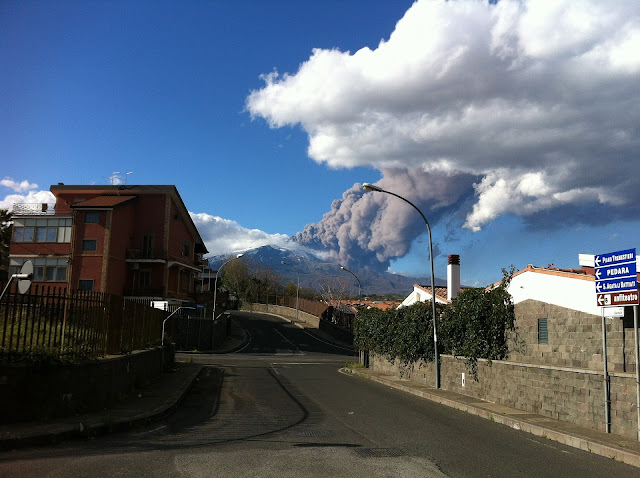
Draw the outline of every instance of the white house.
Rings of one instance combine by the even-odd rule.
[[[460,291],[460,260],[459,255],[448,255],[447,278],[447,287],[435,287],[436,303],[445,304],[449,303],[452,299],[458,295]],[[398,308],[412,305],[418,302],[430,301],[432,298],[432,290],[431,286],[414,284],[414,289],[408,297],[404,299]]]
[[[580,254],[579,259],[580,269],[561,269],[550,266],[546,267],[537,267],[530,265],[513,275],[508,291],[512,295],[514,305],[527,300],[534,300],[562,307],[595,315],[601,315],[601,307],[597,305],[596,298],[594,267],[594,255]],[[640,264],[640,260],[637,259],[637,264]]]
[[[595,315],[601,315],[601,309],[596,302],[594,267],[594,255],[580,254],[579,259],[580,269],[566,269],[556,268],[551,265],[546,267],[538,267],[530,265],[514,274],[511,280],[508,290],[516,304],[529,300],[533,300]],[[447,304],[460,293],[460,259],[458,255],[449,255],[449,261],[447,271],[447,287],[435,287],[436,303]],[[431,300],[432,294],[431,286],[415,284],[412,292],[403,301],[399,307],[409,306],[417,303]],[[637,269],[640,270],[640,257],[637,257]]]

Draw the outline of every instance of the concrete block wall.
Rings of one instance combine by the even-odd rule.
[[[604,368],[603,360],[602,317],[533,300],[528,300],[515,305],[516,321],[516,330],[509,335],[509,361],[574,368],[581,368],[600,371]],[[635,372],[634,334],[633,328],[625,327],[625,321],[620,318],[607,318],[606,323],[608,366],[610,372]],[[538,344],[538,318],[547,318],[548,328],[548,344]]]
[[[478,360],[478,381],[470,375],[465,359],[441,354],[441,387],[444,389],[511,407],[516,409],[565,421],[605,432],[603,376],[602,372],[553,366],[518,363],[506,361],[492,361],[490,367],[486,360]],[[637,430],[635,373],[611,373],[611,433],[635,439]],[[403,366],[399,359],[392,363],[383,357],[372,355],[370,363],[371,368],[409,380],[433,386],[435,381],[435,368],[433,363],[418,362]],[[461,385],[463,372],[465,376],[465,386]]]
[[[117,402],[146,384],[161,374],[161,371],[174,363],[175,355],[172,347],[156,348],[125,355],[110,357],[80,364],[51,365],[35,367],[20,363],[16,364],[3,364],[0,368],[0,423],[9,423],[33,420],[44,420],[91,411],[100,410]]]
[[[291,319],[296,319],[296,309],[288,307],[268,304],[247,303],[243,305],[243,309],[254,312],[270,313]],[[298,310],[298,319],[306,323],[315,328],[318,328],[321,319],[308,313]]]

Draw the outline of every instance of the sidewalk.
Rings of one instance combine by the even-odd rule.
[[[613,459],[633,466],[640,467],[640,442],[635,440],[612,434],[606,433],[550,418],[526,412],[476,398],[415,383],[369,369],[352,367],[340,369],[342,373],[363,377],[393,388],[502,424],[509,426],[515,429]]]
[[[176,362],[174,369],[163,374],[135,394],[109,408],[97,412],[61,418],[48,422],[28,422],[0,425],[0,451],[23,447],[49,445],[73,438],[84,438],[111,432],[124,430],[160,419],[172,413],[179,405],[203,367],[199,364],[180,362]],[[231,333],[223,343],[215,349],[212,353],[229,353],[243,346],[247,339],[244,331],[232,321]]]

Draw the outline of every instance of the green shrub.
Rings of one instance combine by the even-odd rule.
[[[472,375],[477,379],[477,360],[481,358],[491,360],[505,359],[508,355],[507,332],[515,328],[515,313],[512,299],[507,290],[510,278],[514,271],[513,265],[509,270],[502,269],[504,277],[500,284],[492,288],[464,289],[451,303],[444,306],[436,303],[437,329],[439,353],[443,353],[465,357]],[[384,311],[373,308],[360,310],[354,324],[354,345],[360,350],[368,350],[385,357],[392,362],[398,358],[404,365],[421,360],[429,362],[434,361],[433,323],[431,302],[420,302],[408,307]]]

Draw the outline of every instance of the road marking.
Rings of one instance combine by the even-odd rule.
[[[251,344],[252,340],[252,336],[249,331],[245,329],[245,331],[249,337],[247,343],[240,349],[235,352],[235,353],[239,353],[241,352]]]
[[[132,436],[141,436],[153,433],[161,430],[167,427],[165,426],[167,425],[163,425],[153,429],[145,431],[132,434]]]
[[[297,346],[276,329],[272,329],[279,335],[287,342],[299,353],[302,355],[306,355],[305,353],[299,350]]]
[[[354,350],[349,348],[343,347],[321,339],[317,337],[305,330],[303,330],[305,334],[309,335],[309,336],[318,341],[336,348],[349,351],[353,353],[354,353]]]
[[[342,363],[340,362],[330,362],[326,361],[328,362],[273,362],[270,366],[277,365],[329,365],[338,363]]]

